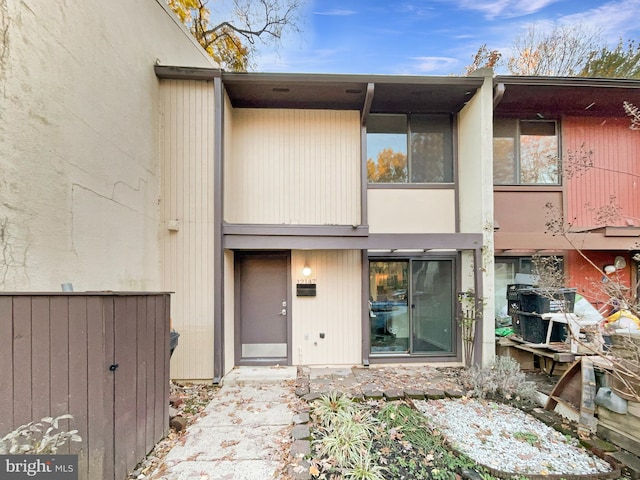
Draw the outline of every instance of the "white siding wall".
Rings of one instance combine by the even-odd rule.
[[[454,189],[368,189],[368,218],[371,233],[454,233],[456,228],[455,193]]]
[[[213,82],[170,80],[163,80],[161,88],[161,144],[162,194],[161,199],[162,219],[160,236],[162,244],[164,279],[162,289],[174,292],[171,304],[173,326],[180,333],[179,344],[172,359],[172,378],[189,379],[209,379],[213,377],[213,324],[214,236],[214,196],[213,173],[214,149],[214,97]],[[178,227],[178,231],[170,231],[171,221]]]
[[[485,366],[491,364],[495,355],[495,338],[494,325],[495,311],[493,299],[494,295],[493,196],[492,95],[493,89],[491,72],[489,69],[482,88],[461,111],[458,124],[460,141],[458,158],[459,162],[460,230],[465,233],[483,233],[483,266],[482,264],[484,295],[484,328],[482,332],[483,353],[482,362]],[[463,279],[468,277],[465,272],[471,260],[466,256],[463,268]]]
[[[293,283],[292,320],[293,324],[292,335],[292,364],[297,365],[326,365],[361,364],[361,324],[362,320],[361,295],[361,251],[305,251],[293,250],[292,255],[292,273]],[[317,297],[297,297],[295,290],[298,279],[305,278],[300,274],[305,263],[314,270],[310,278],[315,278],[317,283]],[[326,338],[320,339],[320,333],[324,333]]]
[[[91,0],[44,1],[40,0],[1,0],[0,5],[0,174],[0,234],[3,253],[0,257],[0,290],[59,290],[62,282],[73,282],[75,290],[158,290],[161,285],[158,238],[160,182],[158,156],[158,81],[153,67],[156,62],[213,68],[212,61],[166,8],[164,0],[123,0],[118,2]],[[144,34],[140,34],[141,19],[144,19]]]
[[[226,250],[224,254],[224,359],[224,370],[223,375],[229,372],[235,365],[235,271],[234,267],[235,257],[232,251]],[[225,92],[224,99],[224,130],[223,134],[224,142],[224,149],[223,154],[225,159],[232,158],[233,147],[232,143],[233,121],[233,109],[228,97]]]
[[[360,223],[360,136],[359,113],[351,111],[246,109],[234,109],[233,155],[227,157],[225,165],[225,220],[230,223],[263,224],[351,225]]]

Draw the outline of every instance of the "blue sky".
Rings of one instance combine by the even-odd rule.
[[[257,57],[255,71],[272,72],[437,75],[462,74],[480,46],[486,43],[489,49],[498,49],[506,55],[515,38],[531,24],[544,25],[581,23],[586,28],[600,31],[603,40],[613,49],[620,39],[640,39],[640,0],[613,0],[609,1],[571,0],[411,0],[404,1],[362,0],[307,0],[301,19],[299,34],[287,34],[277,52],[272,48],[261,48]]]

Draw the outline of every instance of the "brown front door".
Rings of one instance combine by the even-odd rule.
[[[237,254],[237,309],[236,364],[289,364],[288,334],[289,330],[289,307],[290,303],[287,292],[289,265],[289,254],[286,252],[262,253],[247,253]]]

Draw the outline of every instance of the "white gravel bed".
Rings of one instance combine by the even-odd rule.
[[[481,464],[504,472],[535,475],[585,475],[606,473],[612,470],[610,464],[579,447],[571,444],[564,435],[531,416],[514,407],[492,402],[464,398],[423,401],[414,401],[416,408],[432,421],[434,425],[454,448]]]

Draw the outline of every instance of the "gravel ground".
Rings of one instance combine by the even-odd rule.
[[[544,475],[585,475],[611,472],[611,466],[601,459],[592,455],[584,449],[574,445],[560,433],[527,414],[513,407],[492,402],[464,398],[426,401],[413,401],[416,406],[426,417],[430,418],[447,440],[458,450],[481,464],[494,469],[515,474]]]

